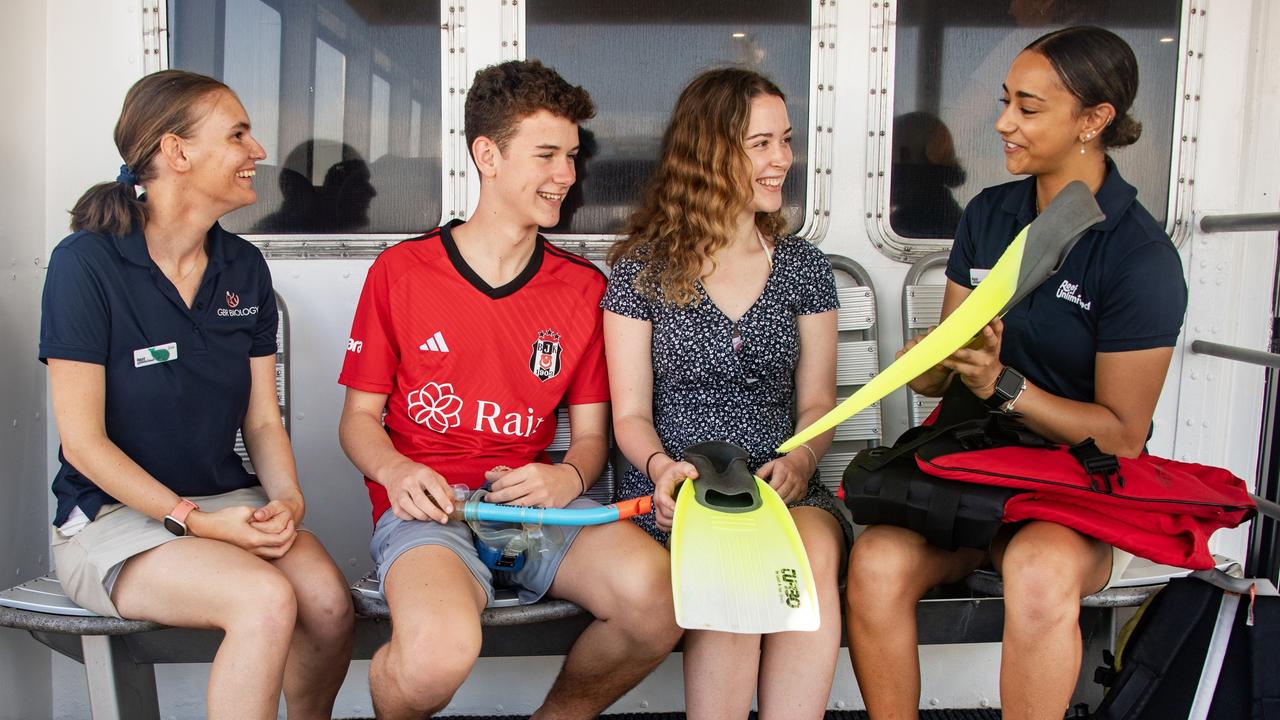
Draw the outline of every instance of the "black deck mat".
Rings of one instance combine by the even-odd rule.
[[[990,709],[958,709],[954,710],[922,710],[919,716],[921,720],[999,720],[1001,716],[1000,710]],[[602,720],[687,720],[684,713],[626,713],[602,715]],[[510,715],[488,715],[482,716],[468,715],[466,716],[439,716],[443,719],[452,720],[527,720],[528,716]],[[828,711],[825,716],[825,720],[867,720],[867,714],[863,711]],[[750,713],[749,720],[756,720],[756,713]]]

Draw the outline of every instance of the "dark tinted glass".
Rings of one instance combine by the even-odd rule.
[[[635,205],[656,161],[664,128],[680,90],[700,71],[728,64],[748,66],[769,76],[786,94],[795,156],[784,190],[784,208],[797,230],[804,216],[808,153],[811,11],[810,2],[762,2],[758,0],[659,0],[641,3],[607,3],[596,0],[557,0],[550,2],[529,2],[526,8],[526,56],[539,59],[590,92],[598,107],[597,117],[584,124],[577,182],[566,202],[560,224],[552,232],[592,234],[616,233]]]
[[[169,0],[170,65],[220,78],[237,92],[249,113],[254,133],[268,153],[256,175],[257,204],[228,215],[222,224],[237,233],[404,233],[436,226],[441,214],[440,143],[440,18],[438,2],[388,2],[369,0]]]
[[[1179,51],[1180,1],[1108,2],[1100,0],[900,0],[898,7],[889,224],[898,235],[910,238],[952,238],[963,206],[983,188],[1015,179],[1005,171],[999,135],[994,131],[1002,85],[1012,60],[1029,42],[1054,29],[1074,25],[1099,25],[1116,33],[1131,45],[1139,61],[1140,89],[1130,114],[1144,126],[1141,138],[1135,145],[1110,151],[1124,177],[1139,189],[1139,200],[1162,224],[1166,219]]]

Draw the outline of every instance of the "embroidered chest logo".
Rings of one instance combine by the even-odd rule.
[[[240,317],[256,315],[260,309],[257,305],[240,308],[241,299],[238,293],[228,290],[225,294],[225,301],[226,307],[217,309],[217,315],[220,317]]]
[[[562,365],[561,360],[562,347],[560,343],[560,335],[553,330],[547,329],[539,332],[532,344],[532,351],[529,362],[530,370],[535,377],[544,382],[555,377],[560,373]]]
[[[1063,280],[1056,292],[1056,297],[1075,304],[1086,311],[1091,309],[1091,300],[1087,301],[1079,294],[1079,284],[1071,282],[1067,280]]]

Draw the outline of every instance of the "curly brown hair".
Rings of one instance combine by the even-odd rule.
[[[536,60],[507,61],[477,71],[466,98],[464,122],[467,143],[470,150],[478,136],[488,137],[496,143],[500,152],[505,153],[520,121],[542,109],[576,124],[595,116],[595,106],[585,88],[568,83],[553,69]]]
[[[645,262],[635,280],[635,290],[645,297],[683,307],[700,302],[695,286],[702,273],[704,260],[730,244],[733,219],[752,198],[751,163],[743,144],[749,126],[752,99],[764,94],[786,99],[776,84],[758,72],[742,68],[731,67],[709,70],[692,79],[678,98],[662,142],[659,162],[645,191],[641,205],[628,219],[623,239],[611,248],[607,260],[612,264],[623,258]],[[756,214],[755,225],[765,236],[780,234],[787,223],[780,211]]]

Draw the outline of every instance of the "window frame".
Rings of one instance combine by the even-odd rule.
[[[833,146],[833,122],[835,103],[834,81],[836,69],[835,47],[837,10],[835,0],[810,0],[812,23],[810,43],[809,114],[807,131],[810,171],[805,179],[805,218],[796,235],[816,245],[822,244],[830,224],[832,185]],[[502,60],[526,58],[525,11],[528,2],[503,2],[500,30]],[[615,234],[589,233],[577,234],[543,233],[548,239],[591,260],[604,260],[609,248],[623,236]]]
[[[442,1],[440,5],[440,84],[439,111],[441,115],[440,157],[441,203],[439,225],[459,217],[465,217],[468,205],[467,169],[469,160],[463,128],[463,108],[470,75],[467,60],[465,6]],[[373,258],[398,242],[418,236],[430,227],[410,231],[387,233],[242,233],[243,237],[261,250],[265,257],[273,259],[326,259]],[[170,68],[168,0],[141,0],[144,74]],[[262,0],[279,11],[279,0]],[[316,35],[318,39],[332,35],[322,28]]]
[[[891,181],[892,121],[894,111],[897,17],[897,3],[873,2],[870,11],[869,82],[867,117],[867,140],[865,160],[864,215],[866,229],[873,245],[884,255],[899,262],[913,262],[930,253],[950,250],[954,238],[906,238],[894,231],[889,222],[889,198]],[[1204,9],[1194,7],[1195,0],[1182,0],[1178,37],[1177,95],[1174,102],[1170,171],[1167,185],[1168,211],[1164,230],[1180,248],[1190,234],[1191,195],[1193,188],[1206,24]]]

